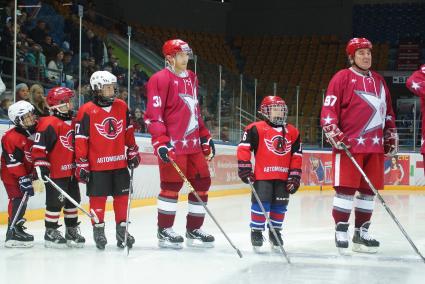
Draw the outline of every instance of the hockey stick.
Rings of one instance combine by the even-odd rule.
[[[425,259],[409,236],[393,213],[388,206],[387,206],[385,201],[378,191],[373,185],[362,169],[352,155],[345,144],[341,143],[340,145],[351,160],[371,189],[378,198],[383,206],[389,214],[390,216],[396,224],[404,236],[408,241],[418,256],[425,262]]]
[[[126,219],[126,226],[124,238],[124,244],[126,251],[128,257],[129,255],[129,247],[127,244],[128,234],[129,220],[131,203],[133,188],[133,180],[134,168],[131,168],[130,179],[130,184],[128,198],[127,210]]]
[[[28,192],[25,192],[23,197],[14,216],[11,224],[9,228],[9,229],[11,232],[14,228],[17,221],[19,215],[25,202],[26,202],[28,196]]]
[[[90,211],[90,213],[88,212],[82,207],[67,193],[60,187],[47,176],[44,176],[45,179],[57,190],[74,205],[79,209],[86,215],[96,223],[96,224],[99,223],[99,220],[96,214],[92,208]]]
[[[195,197],[198,201],[204,208],[208,214],[215,223],[225,237],[229,243],[236,251],[240,258],[244,257],[243,256],[241,252],[233,243],[224,231],[220,225],[206,205],[199,196],[198,194],[193,187],[184,174],[173,160],[170,159],[170,161],[182,179],[189,189],[191,193],[193,193]]]
[[[251,190],[265,217],[268,224],[269,228],[277,241],[279,245],[281,251],[283,255],[286,259],[289,265],[290,264],[291,264],[289,257],[286,252],[279,238],[278,237],[276,232],[266,211],[256,191],[250,178],[248,178],[248,180]]]

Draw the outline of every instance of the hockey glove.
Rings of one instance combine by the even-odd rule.
[[[208,161],[211,161],[215,155],[215,146],[213,140],[210,138],[212,137],[202,137],[200,138],[202,150],[205,156]]]
[[[129,147],[127,150],[127,159],[128,167],[131,169],[137,168],[140,163],[140,160],[139,149],[137,145],[136,145]]]
[[[386,156],[390,156],[390,157],[394,156],[398,153],[399,147],[399,139],[397,131],[395,128],[390,128],[385,130],[384,135],[384,151]]]
[[[324,133],[325,134],[327,138],[329,143],[336,149],[342,150],[343,149],[341,145],[341,142],[345,144],[347,148],[351,148],[348,142],[348,140],[344,134],[335,124],[330,124],[332,125],[327,125],[323,127]]]
[[[247,184],[249,183],[249,179],[252,183],[253,182],[255,181],[255,177],[253,172],[252,169],[252,163],[249,161],[238,160],[238,175],[243,182]]]
[[[286,189],[290,194],[294,194],[299,188],[300,186],[301,174],[301,170],[299,169],[292,169],[290,172],[287,182]]]
[[[48,161],[42,160],[36,160],[34,163],[35,175],[35,179],[41,180],[46,183],[47,182],[44,177],[50,175],[50,164]]]
[[[174,149],[170,143],[165,144],[167,145],[162,145],[157,148],[157,154],[160,159],[164,162],[166,163],[170,162],[170,158],[171,160],[175,160],[175,153]]]
[[[86,159],[81,158],[76,161],[76,168],[75,175],[77,179],[80,183],[88,183],[89,181],[90,173],[88,160]]]
[[[33,196],[34,194],[34,190],[32,184],[32,180],[31,175],[27,175],[25,176],[21,176],[18,180],[19,188],[22,193],[28,192],[26,193],[30,196]]]

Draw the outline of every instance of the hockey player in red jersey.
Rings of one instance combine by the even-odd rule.
[[[350,159],[342,149],[341,143],[345,144],[370,180],[377,189],[382,189],[384,180],[384,154],[394,156],[398,150],[398,137],[395,124],[395,118],[392,106],[391,97],[383,77],[370,69],[372,62],[372,43],[364,38],[352,38],[346,46],[346,52],[351,64],[350,68],[344,69],[335,74],[329,84],[321,113],[321,124],[328,141],[333,145],[333,169],[335,194],[332,214],[336,225],[335,240],[337,248],[344,249],[349,247],[348,223],[353,204],[355,208],[355,227],[352,250],[360,252],[376,252],[379,246],[379,242],[371,237],[368,232],[374,205],[374,194]]]
[[[45,176],[48,176],[76,201],[79,203],[81,200],[78,182],[74,176],[74,139],[73,108],[72,99],[74,95],[73,91],[64,87],[53,87],[48,93],[47,98],[47,102],[53,115],[41,118],[37,126],[37,131],[32,152],[32,157],[35,169],[38,179],[45,180]],[[79,233],[78,211],[75,205],[61,195],[48,181],[46,184],[46,200],[45,223],[46,230],[44,237],[46,247],[62,248],[67,246],[84,247],[85,239]],[[58,222],[62,208],[64,212],[65,230],[65,238],[60,234]]]
[[[407,79],[406,84],[407,88],[413,93],[420,98],[420,106],[422,117],[422,126],[421,151],[422,156],[423,154],[424,170],[425,174],[425,145],[424,141],[425,137],[425,85],[425,63]]]
[[[158,159],[161,183],[161,189],[158,199],[158,232],[159,246],[166,247],[180,248],[184,238],[172,230],[176,213],[178,194],[183,185],[183,181],[170,163],[170,159],[174,160],[189,180],[205,204],[208,199],[208,192],[211,180],[206,158],[210,160],[215,155],[215,148],[209,132],[205,126],[200,114],[200,109],[198,103],[198,83],[196,74],[187,69],[187,64],[192,51],[186,42],[176,39],[167,41],[163,44],[163,54],[167,63],[167,67],[153,75],[150,79],[147,86],[147,109],[145,115],[145,122],[152,137],[152,144]],[[204,209],[191,192],[189,198],[189,207],[186,226],[187,245],[199,245],[209,247],[213,246],[214,237],[201,230],[205,215]]]
[[[27,205],[28,198],[25,200],[17,218],[14,228],[10,230],[10,226],[18,210],[25,193],[30,196],[34,196],[34,190],[32,184],[32,176],[31,174],[33,166],[30,153],[33,142],[33,136],[37,122],[34,113],[34,107],[29,103],[25,101],[20,101],[11,105],[8,110],[8,114],[9,118],[15,126],[7,131],[3,136],[1,140],[2,147],[1,166],[1,178],[9,198],[8,209],[8,227],[5,244],[6,247],[33,247],[34,236],[26,233],[24,225],[25,221],[24,217]]]
[[[259,196],[262,203],[269,216],[281,244],[283,244],[281,232],[289,200],[289,195],[294,193],[299,189],[302,170],[302,146],[298,129],[286,122],[288,111],[287,107],[283,99],[277,96],[266,96],[261,103],[259,113],[263,116],[264,120],[252,123],[246,127],[237,149],[238,171],[239,176],[244,183],[248,183],[249,179],[254,182],[254,187]],[[251,243],[256,250],[263,245],[263,237],[262,233],[265,229],[266,218],[253,195],[251,201]],[[269,229],[269,240],[273,248],[277,248],[280,244]],[[255,160],[255,168],[253,173],[251,159],[251,152],[254,152]]]
[[[90,208],[94,210],[98,217],[100,222],[93,225],[94,240],[98,249],[104,249],[106,244],[104,216],[107,197],[112,195],[116,226],[116,237],[118,247],[125,248],[124,241],[127,217],[126,215],[129,189],[130,185],[130,176],[127,168],[136,168],[140,162],[138,147],[135,140],[133,127],[130,123],[129,111],[125,102],[116,98],[118,92],[117,87],[117,78],[112,74],[106,71],[96,71],[91,75],[90,82],[93,97],[93,101],[87,103],[80,107],[76,118],[75,133],[76,176],[79,181],[87,184],[87,195],[89,196]],[[129,233],[126,245],[131,248],[136,240]]]

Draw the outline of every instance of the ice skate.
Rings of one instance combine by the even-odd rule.
[[[116,225],[116,232],[117,246],[120,248],[124,248],[125,246],[124,242],[125,238],[126,224],[126,222],[122,222]],[[127,238],[127,244],[128,248],[132,248],[132,247],[135,242],[135,240],[133,236],[128,233]]]
[[[158,228],[157,236],[158,238],[158,243],[159,247],[166,248],[181,249],[183,248],[182,244],[184,240],[182,236],[174,232],[175,231],[171,228]]]
[[[377,252],[380,245],[379,241],[378,241],[374,239],[368,234],[368,230],[370,225],[370,222],[365,222],[360,228],[356,228],[353,237],[353,245],[352,250],[356,252],[369,253],[375,253]]]
[[[261,230],[259,230],[251,229],[251,243],[253,247],[253,249],[256,253],[260,253],[264,252],[263,249],[263,244],[264,240],[265,240]]]
[[[107,243],[107,240],[105,234],[105,223],[100,223],[98,224],[94,224],[93,227],[93,232],[94,240],[96,244],[96,247],[101,250],[104,250]]]
[[[45,243],[45,247],[50,248],[59,248],[59,249],[68,247],[67,246],[67,240],[63,237],[61,233],[58,229],[61,225],[57,225],[54,227],[50,228],[46,228],[46,229],[44,237]]]
[[[270,229],[269,232],[269,240],[271,247],[272,251],[280,252],[280,245],[284,246],[283,245],[283,240],[281,234],[281,230],[275,228],[275,231],[278,239],[276,239],[272,231]]]
[[[29,234],[25,232],[26,227],[23,225],[26,220],[25,219],[21,219],[16,222],[14,229],[10,230],[9,226],[6,234],[5,247],[10,248],[27,248],[31,247],[35,244],[33,243],[34,239],[33,235]]]
[[[347,249],[349,245],[349,235],[348,231],[349,223],[347,222],[339,222],[336,224],[335,235],[335,244],[338,249],[339,253],[342,255],[347,255],[348,253]]]
[[[75,247],[80,248],[84,247],[85,242],[85,238],[80,234],[80,230],[78,224],[76,224],[76,225],[72,227],[67,225],[65,233],[65,238],[67,242],[67,246],[70,247]]]
[[[195,229],[193,230],[187,230],[186,235],[186,245],[190,247],[195,247],[210,248],[214,247],[214,244],[215,238],[211,235],[205,232],[200,229]]]

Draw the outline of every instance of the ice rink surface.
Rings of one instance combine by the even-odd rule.
[[[4,249],[6,226],[0,226],[0,283],[10,284],[25,283],[98,283],[102,284],[153,283],[292,283],[338,283],[342,284],[355,283],[425,283],[425,264],[419,259],[383,207],[377,201],[371,227],[371,235],[381,242],[380,251],[375,255],[352,253],[348,256],[339,256],[334,245],[334,227],[331,215],[333,192],[329,191],[323,192],[313,192],[300,192],[291,197],[283,231],[285,247],[292,262],[290,266],[278,253],[271,252],[267,243],[266,252],[262,254],[253,253],[250,243],[249,223],[250,213],[250,199],[248,195],[242,195],[209,199],[209,207],[231,239],[242,252],[244,257],[240,259],[210,218],[206,218],[204,229],[216,236],[215,248],[209,249],[185,248],[181,250],[159,249],[157,245],[156,232],[156,206],[131,209],[130,233],[136,238],[136,243],[129,256],[116,247],[115,234],[115,226],[112,212],[107,212],[106,227],[108,242],[105,252],[97,250],[92,239],[92,231],[88,218],[82,215],[81,230],[87,241],[85,249],[44,249],[44,221],[27,222],[28,232],[35,234],[35,247],[28,249]],[[388,204],[422,253],[425,253],[425,191],[386,191],[383,195]],[[187,202],[180,202],[174,230],[182,235],[185,231],[185,217],[187,210]],[[350,229],[351,235],[354,229],[351,224]]]

